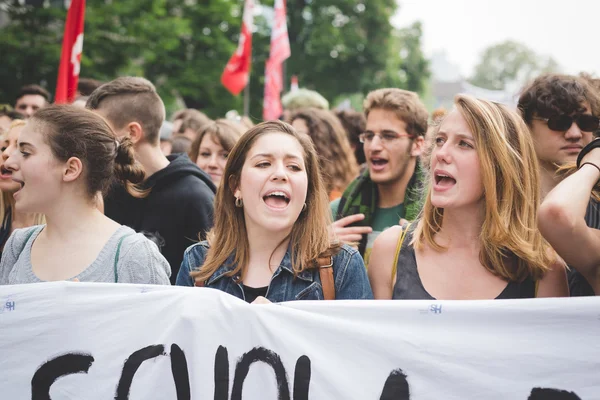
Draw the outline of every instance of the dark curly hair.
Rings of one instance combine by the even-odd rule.
[[[553,74],[545,74],[538,77],[531,83],[523,88],[518,103],[518,109],[525,122],[530,125],[533,118],[536,115],[543,118],[550,118],[557,115],[566,114],[581,113],[585,111],[582,103],[588,103],[590,107],[592,114],[596,116],[600,116],[600,99],[596,90],[591,86],[587,80],[576,76]]]
[[[343,125],[350,143],[354,148],[354,154],[358,164],[362,164],[366,162],[363,145],[360,141],[359,135],[365,131],[366,127],[366,119],[363,113],[352,110],[336,110],[335,114]]]

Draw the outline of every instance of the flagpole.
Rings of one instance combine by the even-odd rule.
[[[247,84],[244,89],[244,97],[243,112],[244,116],[249,117],[250,96],[250,79],[249,79]]]

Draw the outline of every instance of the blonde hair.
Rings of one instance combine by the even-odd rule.
[[[524,122],[518,115],[502,105],[464,95],[457,95],[455,99],[455,106],[467,123],[473,134],[479,160],[484,189],[485,215],[480,236],[481,249],[479,257],[481,264],[493,274],[509,281],[522,281],[530,276],[535,280],[541,279],[552,263],[552,251],[537,228],[537,211],[540,201],[539,187],[540,183],[538,164],[532,139]],[[421,218],[416,227],[413,242],[415,248],[420,248],[424,242],[438,252],[445,248],[436,243],[434,236],[442,227],[444,210],[433,206],[431,199],[431,188],[428,191]]]
[[[210,278],[213,274],[233,254],[235,269],[226,275],[233,276],[239,273],[242,281],[249,261],[250,250],[244,216],[244,210],[235,206],[234,192],[240,183],[241,173],[248,153],[258,138],[266,134],[275,133],[289,135],[297,139],[303,149],[308,181],[306,208],[295,222],[290,235],[290,241],[292,268],[295,274],[316,266],[314,261],[319,257],[332,255],[339,250],[340,244],[336,242],[331,242],[328,229],[332,219],[327,195],[320,172],[318,159],[313,143],[307,135],[298,133],[290,124],[275,120],[271,120],[257,125],[244,134],[234,147],[229,155],[223,176],[226,183],[219,186],[215,201],[215,224],[207,236],[210,246],[203,267],[190,273],[196,282],[203,282]]]

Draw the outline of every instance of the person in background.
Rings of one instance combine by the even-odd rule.
[[[348,186],[340,199],[331,203],[331,210],[336,220],[333,225],[333,232],[345,243],[358,243],[358,248],[368,268],[370,252],[375,239],[382,231],[397,224],[402,219],[412,221],[419,215],[422,203],[422,169],[419,161],[424,145],[424,138],[428,124],[428,112],[416,93],[394,88],[376,90],[368,94],[364,102],[364,110],[367,120],[365,132],[361,135],[368,168]]]
[[[2,222],[0,229],[0,251],[3,249],[6,242],[14,230],[20,228],[43,224],[45,221],[43,215],[34,213],[22,213],[15,209],[15,201],[13,195],[22,187],[19,183],[12,180],[12,171],[5,167],[5,163],[8,158],[13,152],[17,151],[17,142],[20,133],[27,123],[22,120],[14,120],[7,131],[0,136],[1,163],[0,168],[0,219]]]
[[[10,127],[11,123],[16,120],[22,120],[26,118],[19,112],[14,111],[10,105],[5,104],[0,106],[0,134],[7,132]]]
[[[209,174],[213,182],[217,187],[220,185],[229,154],[236,143],[245,131],[240,124],[226,119],[219,119],[204,126],[195,141],[192,143],[189,154],[191,160],[195,162],[202,170]]]
[[[215,226],[208,236],[208,240],[187,248],[176,285],[209,287],[223,291],[248,302],[278,302],[295,300],[350,299],[371,299],[372,295],[362,260],[357,251],[330,238],[329,229],[331,218],[328,208],[327,195],[320,172],[319,163],[314,145],[308,136],[297,132],[291,125],[278,121],[268,121],[255,126],[243,135],[233,149],[225,167],[226,184],[220,184],[216,199]]]
[[[598,129],[598,118],[600,114],[600,96],[588,80],[574,76],[554,74],[546,74],[536,78],[533,82],[524,87],[518,101],[518,109],[530,132],[539,162],[541,178],[541,197],[543,202],[548,193],[560,183],[564,176],[559,170],[574,163],[583,147],[591,142],[594,134]],[[589,281],[580,272],[574,264],[568,273],[571,296],[590,296],[596,292]],[[595,229],[600,229],[600,215],[599,204],[596,200],[588,198],[588,204],[585,216],[586,225]],[[544,221],[540,221],[541,226],[546,226]],[[574,211],[579,206],[574,203]],[[544,218],[545,213],[541,213],[540,218]]]
[[[576,165],[564,165],[562,172],[567,176],[549,192],[544,200],[538,213],[539,227],[541,232],[558,253],[580,276],[587,290],[578,292],[577,295],[588,296],[600,294],[600,231],[598,226],[589,226],[586,220],[591,196],[596,205],[600,197],[600,139],[596,138],[580,151]]]
[[[177,112],[172,116],[173,126],[173,137],[180,135],[188,137],[192,142],[195,140],[203,126],[213,121],[203,113],[195,109],[185,109]]]
[[[38,85],[26,85],[21,88],[15,100],[15,105],[14,107],[16,111],[22,114],[27,118],[31,117],[37,111],[50,104],[50,93],[42,87]]]
[[[52,105],[39,110],[29,121],[19,135],[17,148],[3,164],[19,187],[14,194],[15,206],[20,213],[37,213],[45,215],[47,224],[15,230],[5,244],[0,265],[0,284],[22,284],[49,281],[71,280],[83,282],[115,282],[150,284],[169,284],[170,267],[156,246],[142,235],[109,219],[98,210],[96,205],[97,193],[105,191],[113,178],[125,182],[133,195],[141,195],[132,185],[143,180],[144,170],[135,162],[131,140],[127,137],[118,139],[104,119],[87,110],[69,105]]]
[[[438,108],[432,112],[427,132],[425,136],[425,142],[424,149],[421,155],[420,160],[421,164],[426,172],[429,168],[429,162],[431,154],[433,147],[433,134],[443,119],[447,114],[446,109],[442,108]]]
[[[173,127],[173,123],[169,121],[163,121],[163,125],[162,123],[159,134],[160,138],[160,146],[161,150],[166,157],[172,154],[172,147]]]
[[[188,154],[191,148],[192,142],[190,138],[182,135],[178,135],[171,140],[171,154]]]
[[[329,103],[322,95],[315,91],[306,89],[299,89],[286,93],[281,99],[283,110],[283,120],[289,120],[292,113],[297,110],[305,108],[314,108],[324,110],[329,110]]]
[[[212,227],[214,194],[216,189],[209,176],[191,162],[186,154],[177,154],[165,157],[162,152],[159,142],[159,133],[165,117],[164,105],[153,84],[145,79],[137,77],[121,77],[103,85],[94,91],[88,100],[87,106],[106,119],[119,138],[128,137],[132,141],[135,156],[146,172],[146,180],[140,184],[142,189],[151,192],[143,198],[132,196],[123,185],[114,185],[105,197],[105,213],[110,218],[137,231],[153,235],[163,244],[162,253],[169,262],[173,273],[170,280],[174,283],[185,249],[196,242],[196,238],[204,239],[206,233]]]
[[[342,124],[346,132],[350,144],[355,156],[357,163],[361,166],[366,163],[363,145],[360,140],[360,135],[366,130],[366,119],[363,113],[352,110],[336,110],[335,114]]]
[[[369,269],[370,282],[376,299],[443,300],[532,298],[537,297],[560,297],[569,295],[564,263],[556,255],[537,229],[537,213],[540,197],[538,164],[533,143],[526,126],[519,116],[505,106],[465,95],[455,97],[455,109],[446,116],[433,134],[434,146],[431,155],[429,185],[421,219],[408,227],[396,226],[385,231],[375,241]]]
[[[104,82],[94,79],[90,78],[86,78],[80,77],[78,83],[76,97],[87,97],[91,95],[94,90],[101,86]]]
[[[294,111],[290,116],[289,121],[297,131],[308,134],[314,142],[318,153],[326,188],[330,201],[340,198],[345,188],[359,175],[359,168],[343,127],[338,119],[331,111],[314,108],[305,108]]]

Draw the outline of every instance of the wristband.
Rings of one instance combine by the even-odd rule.
[[[585,165],[591,165],[595,167],[600,173],[600,167],[595,164],[591,162],[585,162],[583,163],[582,163],[578,169],[579,169]]]

